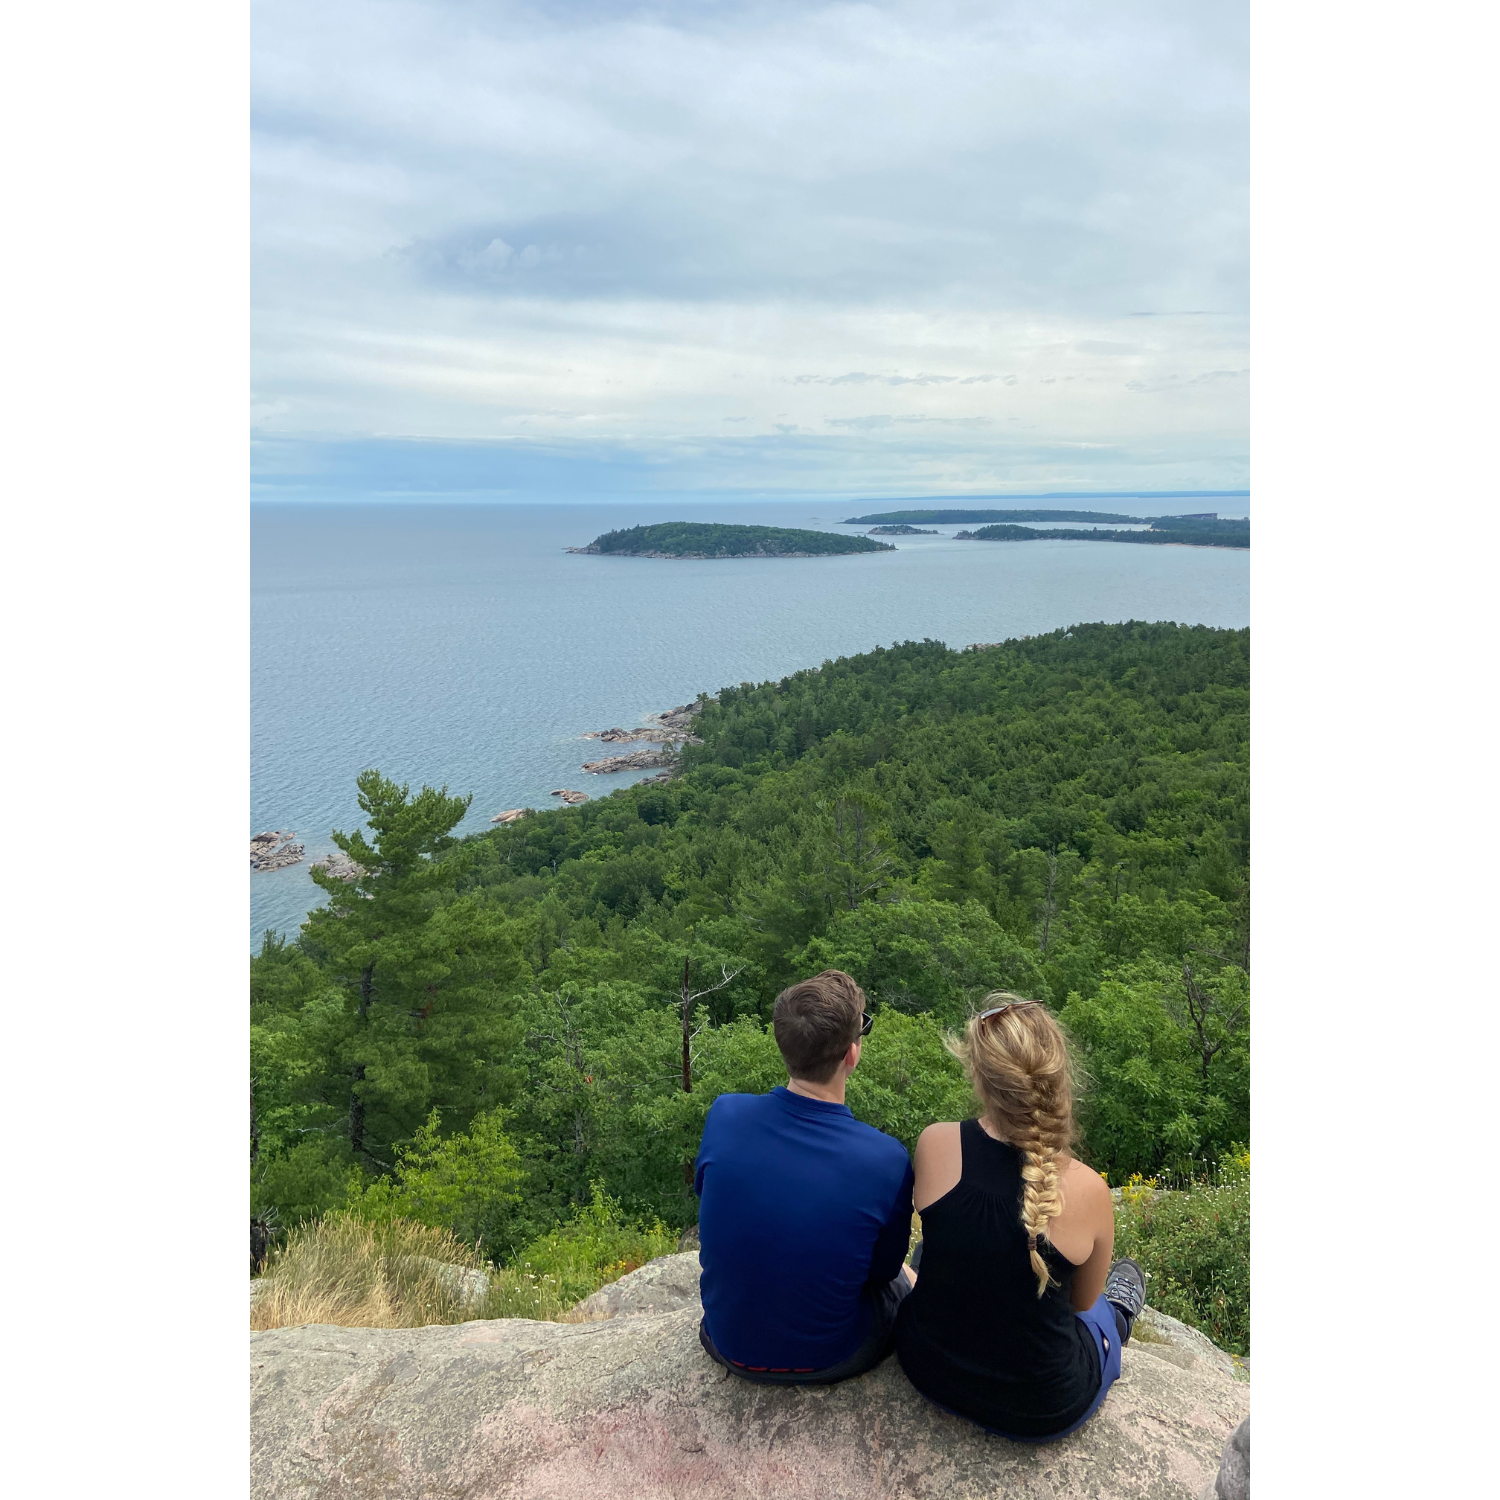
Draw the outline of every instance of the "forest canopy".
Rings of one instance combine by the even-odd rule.
[[[358,779],[366,827],[334,838],[364,872],[352,884],[315,872],[329,899],[292,939],[270,933],[251,965],[252,1209],[286,1226],[346,1207],[454,1227],[498,1256],[573,1219],[602,1192],[631,1214],[679,1228],[697,1218],[690,1173],[707,1107],[721,1091],[761,1091],[786,1080],[767,1021],[780,988],[825,966],[846,969],[866,988],[875,1023],[847,1096],[855,1115],[911,1144],[926,1123],[973,1113],[969,1091],[942,1038],[996,987],[1044,999],[1073,1037],[1081,1072],[1081,1155],[1117,1183],[1132,1173],[1187,1173],[1228,1160],[1248,1137],[1248,631],[1133,623],[1087,626],[960,652],[934,641],[904,643],[705,698],[680,775],[459,840],[451,836],[469,801],[426,786],[415,793],[369,770]]]

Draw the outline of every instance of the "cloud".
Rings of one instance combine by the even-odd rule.
[[[537,431],[564,448],[606,429],[670,467],[730,421],[767,440],[837,429],[845,445],[883,433],[882,463],[928,473],[917,434],[964,429],[977,445],[967,461],[1000,477],[1012,451],[981,434],[1020,424],[1054,444],[1102,441],[1134,484],[1162,447],[1245,454],[1245,382],[1217,377],[1246,364],[1246,43],[1243,10],[1172,0],[997,0],[720,4],[667,0],[648,8],[443,0],[258,0],[253,43],[254,420],[265,437],[343,442],[394,432],[432,443],[507,442]],[[889,404],[889,428],[867,425],[870,388]],[[826,483],[840,485],[849,461],[828,451]]]
[[[836,376],[800,375],[780,378],[786,383],[797,385],[821,384],[830,386],[880,384],[891,386],[913,385],[918,386],[988,383],[1000,378],[992,374],[985,374],[964,376],[928,374],[907,375],[893,374],[874,374],[863,372],[850,372]]]
[[[870,431],[900,425],[936,424],[957,427],[980,427],[989,425],[991,419],[984,417],[948,417],[925,415],[894,415],[883,414],[843,418],[825,418],[829,427]]]

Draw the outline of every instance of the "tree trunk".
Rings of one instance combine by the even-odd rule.
[[[1044,923],[1040,946],[1042,957],[1046,957],[1049,939],[1051,922],[1056,913],[1057,905],[1054,898],[1057,876],[1058,859],[1055,851],[1048,855],[1048,874],[1044,907]]]
[[[690,959],[685,958],[682,985],[682,1088],[685,1093],[691,1093],[691,1023],[692,995],[690,989]]]
[[[364,1146],[365,1112],[364,1103],[358,1091],[358,1085],[363,1082],[366,1076],[366,1064],[356,1064],[353,1071],[354,1085],[351,1091],[349,1110],[349,1131],[352,1151],[357,1156],[363,1152]]]
[[[254,1098],[254,1084],[253,1077],[250,1081],[250,1156],[251,1166],[255,1165],[258,1159],[258,1149],[259,1137],[257,1117]]]
[[[367,965],[363,970],[360,977],[360,997],[358,1009],[358,1016],[361,1021],[367,1019],[372,1001],[373,987],[373,965]]]

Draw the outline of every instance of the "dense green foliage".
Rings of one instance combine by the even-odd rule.
[[[842,525],[896,523],[961,524],[984,522],[1026,522],[1067,521],[1115,524],[1135,522],[1139,519],[1129,515],[1098,511],[1077,510],[1025,509],[992,510],[976,509],[913,509],[850,517]]]
[[[1115,542],[1163,545],[1167,544],[1248,548],[1250,544],[1249,522],[1244,520],[1213,520],[1194,518],[1153,518],[1150,530],[1101,530],[1095,527],[1087,531],[1064,528],[1046,529],[1017,525],[991,525],[957,533],[957,538],[987,541],[1027,541],[1040,539]]]
[[[1250,1187],[1248,1157],[1230,1157],[1215,1182],[1197,1184],[1184,1191],[1156,1192],[1152,1183],[1126,1185],[1116,1212],[1115,1255],[1134,1257],[1148,1273],[1148,1300],[1154,1308],[1204,1331],[1221,1348],[1240,1355],[1249,1354],[1250,1268]]]
[[[875,542],[866,537],[845,536],[814,530],[762,526],[671,522],[607,532],[594,540],[586,550],[609,555],[640,555],[706,559],[744,557],[785,557],[834,555],[895,549],[890,544]]]
[[[461,1225],[506,1259],[568,1222],[601,1191],[629,1218],[681,1226],[696,1217],[690,1170],[708,1105],[723,1090],[765,1090],[785,1077],[767,1022],[776,992],[825,965],[845,968],[867,988],[876,1022],[848,1092],[854,1114],[910,1144],[928,1122],[971,1113],[968,1090],[942,1039],[991,988],[1012,988],[1048,1001],[1072,1034],[1083,1073],[1081,1154],[1117,1181],[1132,1172],[1196,1171],[1248,1137],[1248,632],[1142,624],[1085,626],[963,653],[929,640],[875,651],[767,683],[726,688],[699,713],[681,775],[457,841],[450,836],[467,802],[425,788],[415,796],[370,772],[359,780],[370,832],[337,840],[366,872],[353,885],[324,879],[331,898],[292,943],[270,935],[252,966],[252,1058],[257,1135],[252,1202],[285,1225],[347,1203]],[[683,968],[691,996],[684,1090]],[[482,1161],[497,1164],[495,1192],[480,1191]]]

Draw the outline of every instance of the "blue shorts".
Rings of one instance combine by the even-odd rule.
[[[1040,1436],[1020,1436],[980,1423],[975,1423],[985,1430],[1013,1441],[1034,1444],[1048,1443],[1069,1435],[1081,1428],[1097,1411],[1111,1387],[1121,1374],[1121,1349],[1115,1312],[1111,1304],[1101,1295],[1091,1307],[1074,1315],[1088,1328],[1098,1351],[1101,1374],[1100,1388],[1085,1412],[1065,1429]],[[972,1419],[934,1402],[945,1410],[968,1421]]]

